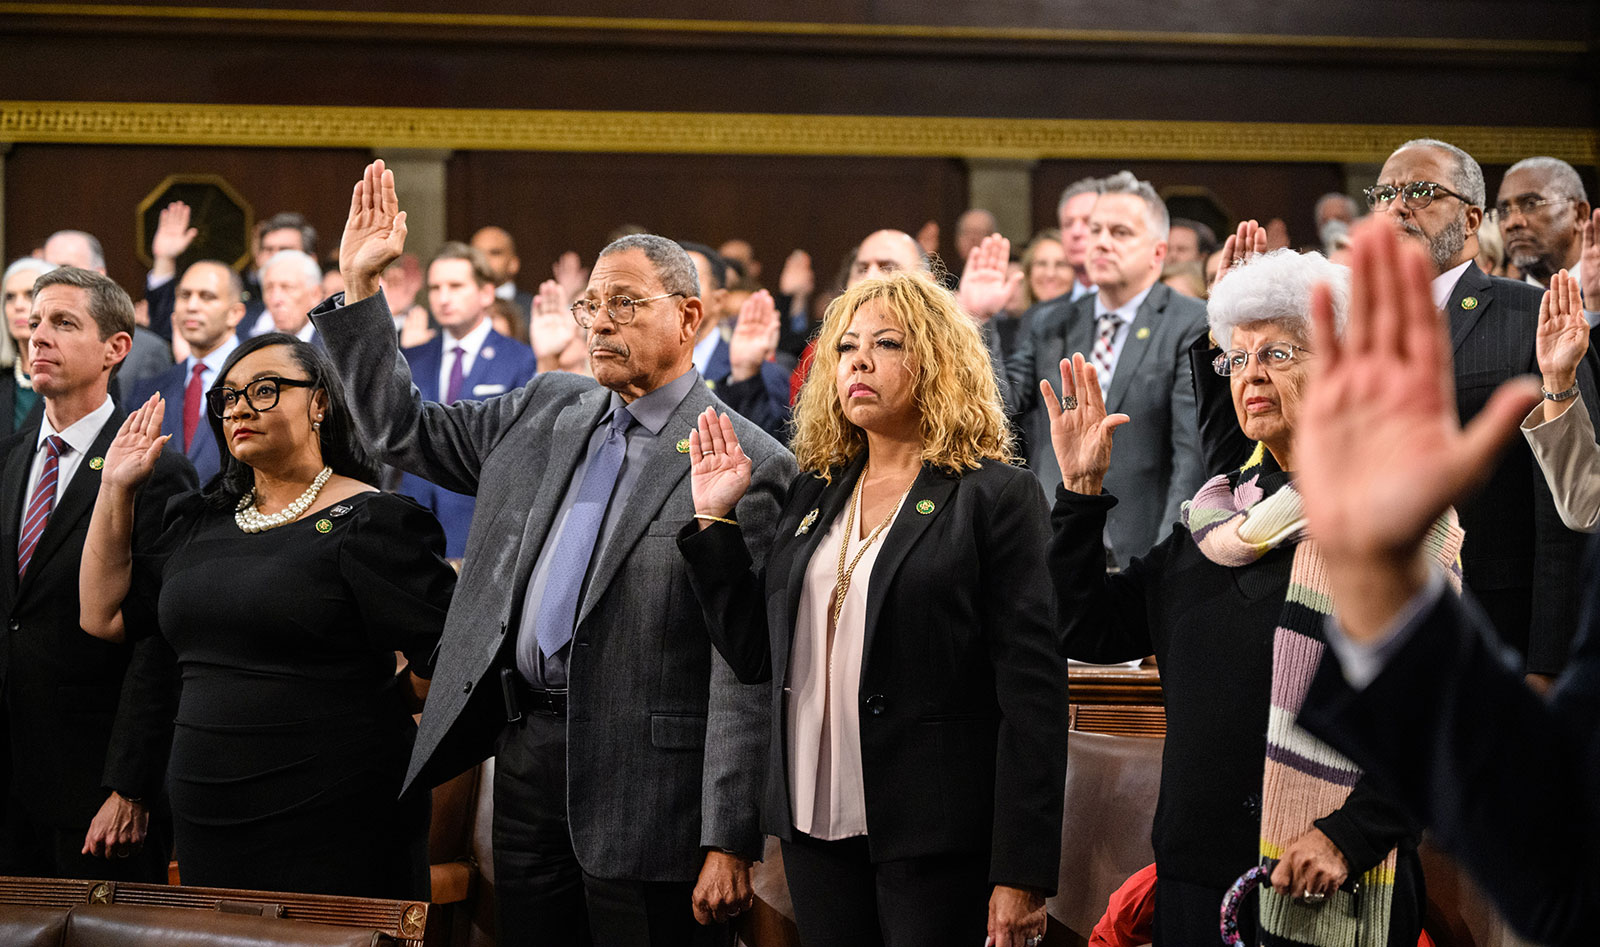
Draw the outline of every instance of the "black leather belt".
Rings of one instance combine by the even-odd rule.
[[[503,668],[500,673],[507,722],[518,722],[525,713],[563,718],[567,716],[568,691],[564,689],[545,689],[533,687],[524,680],[515,668]]]

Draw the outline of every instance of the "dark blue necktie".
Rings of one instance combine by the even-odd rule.
[[[588,465],[552,556],[550,568],[537,614],[536,634],[538,646],[546,657],[554,655],[570,642],[573,636],[580,594],[600,537],[606,513],[626,452],[626,431],[635,420],[625,407],[619,407],[614,413],[602,444]],[[518,652],[527,651],[528,662],[519,661],[519,666],[532,667],[531,642],[519,641]]]

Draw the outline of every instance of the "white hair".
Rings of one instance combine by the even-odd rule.
[[[1588,199],[1582,179],[1572,165],[1557,158],[1546,156],[1536,156],[1519,160],[1506,171],[1506,177],[1518,171],[1529,171],[1543,174],[1554,192],[1551,197],[1566,198],[1586,204]]]
[[[1230,348],[1233,328],[1254,323],[1270,322],[1282,325],[1301,342],[1311,338],[1311,302],[1313,289],[1321,283],[1330,286],[1337,332],[1342,335],[1346,321],[1350,291],[1350,272],[1348,267],[1333,263],[1318,252],[1301,253],[1281,248],[1261,255],[1233,268],[1213,285],[1207,306],[1208,320],[1212,335],[1223,349]]]
[[[305,287],[320,287],[323,275],[322,270],[315,258],[300,250],[289,249],[280,251],[269,258],[260,271],[264,274],[280,263],[291,263],[299,267]]]

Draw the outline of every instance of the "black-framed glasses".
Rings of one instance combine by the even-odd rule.
[[[1226,377],[1245,370],[1253,354],[1259,365],[1269,369],[1282,370],[1294,364],[1301,356],[1312,354],[1309,349],[1284,341],[1267,343],[1253,353],[1240,349],[1228,350],[1217,355],[1212,362],[1214,370],[1218,375]]]
[[[571,305],[570,310],[578,325],[589,330],[602,310],[606,311],[612,321],[619,325],[629,325],[636,317],[637,306],[673,296],[687,296],[680,292],[669,292],[655,296],[637,299],[622,295],[613,296],[603,301],[597,300],[579,300]]]
[[[283,388],[299,387],[310,388],[316,385],[311,380],[292,379],[275,376],[265,376],[251,381],[242,389],[219,385],[207,391],[205,396],[209,410],[218,417],[223,417],[236,406],[241,396],[251,408],[258,413],[270,410],[277,405]]]
[[[1502,201],[1486,211],[1486,215],[1492,222],[1501,223],[1509,218],[1514,210],[1526,219],[1535,215],[1541,208],[1575,202],[1575,198],[1570,197],[1550,198],[1543,198],[1536,195],[1525,195],[1509,201]]]
[[[1364,189],[1363,193],[1371,209],[1376,212],[1382,212],[1398,197],[1406,208],[1413,211],[1427,208],[1436,197],[1453,197],[1465,204],[1472,205],[1467,199],[1436,182],[1417,181],[1396,186],[1380,184]]]

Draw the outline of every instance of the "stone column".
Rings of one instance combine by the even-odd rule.
[[[969,195],[968,206],[987,209],[995,215],[1001,233],[1010,238],[1014,246],[1023,246],[1032,234],[1032,209],[1031,176],[1036,161],[1008,159],[970,158],[965,160],[968,171]]]

